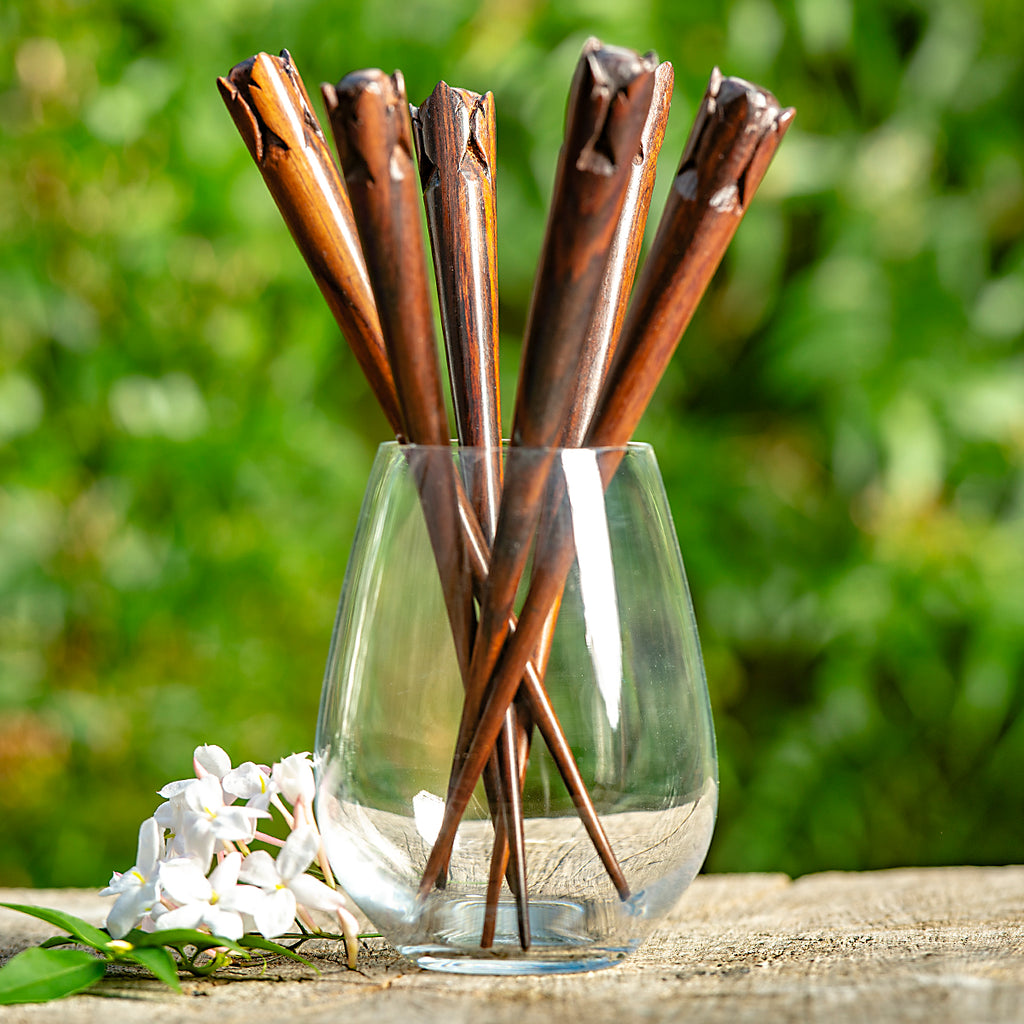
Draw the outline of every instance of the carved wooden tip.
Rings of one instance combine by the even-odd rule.
[[[254,55],[236,64],[229,72],[227,78],[237,89],[242,90],[247,89],[251,82],[251,76],[252,70],[258,55]]]
[[[463,90],[454,89],[442,80],[419,107],[414,118],[414,126],[417,130],[417,143],[421,177],[424,189],[437,170],[446,153],[450,161],[453,148],[458,154],[459,163],[471,139],[470,113]]]
[[[263,136],[259,122],[250,106],[234,83],[227,77],[217,77],[217,84],[224,103],[247,147],[253,160],[259,165],[262,161],[264,153]]]
[[[669,113],[674,85],[674,68],[670,62],[663,62],[657,66],[654,75],[654,84],[651,104],[641,137],[639,151],[634,159],[635,163],[639,164],[646,160],[652,151],[660,151]]]
[[[333,87],[325,86],[323,92],[343,167],[347,178],[362,178],[369,182],[404,173],[404,160],[411,160],[413,149],[410,118],[404,80],[400,70],[389,75],[379,69],[362,69],[348,74]]]
[[[658,61],[653,52],[641,55],[632,50],[602,44],[592,37],[585,45],[575,74],[569,102],[567,140],[574,139],[573,147],[576,151],[575,167],[582,172],[611,178],[636,157],[635,131],[637,115],[642,121],[649,109]]]
[[[493,179],[496,168],[495,105],[493,93],[489,91],[482,95],[461,90],[465,102],[472,98],[470,113],[470,134],[468,152],[474,155],[489,178]]]
[[[390,111],[396,107],[405,108],[407,102],[404,78],[399,70],[389,75],[379,68],[354,70],[342,78],[335,87],[338,104],[343,108],[350,108],[357,105],[372,104]]]
[[[226,77],[218,77],[218,86],[224,101],[255,162],[262,166],[268,144],[284,145],[283,141],[269,129],[252,100],[250,89],[253,83],[252,74],[259,54],[235,64]]]
[[[705,202],[713,211],[741,216],[751,196],[756,189],[779,142],[795,116],[794,108],[782,108],[771,92],[741,78],[723,76],[717,67],[712,72],[704,99],[682,157],[673,187],[678,197],[684,201]]]
[[[495,158],[494,147],[494,98],[491,92],[482,95],[466,89],[454,88],[441,81],[415,112],[413,118],[422,183],[425,189],[443,161],[452,170],[462,170],[467,160],[476,165],[474,173],[482,174],[489,179],[493,179]]]
[[[218,80],[222,95],[255,160],[262,164],[268,147],[273,146],[286,149],[303,147],[308,132],[324,142],[323,133],[312,109],[307,92],[288,51],[284,49],[278,57],[261,52],[235,65],[226,78]]]
[[[592,76],[596,87],[607,89],[614,93],[626,89],[638,77],[655,69],[658,63],[656,54],[652,50],[642,55],[631,49],[603,44],[593,36],[585,45],[581,57],[581,63],[585,63]]]

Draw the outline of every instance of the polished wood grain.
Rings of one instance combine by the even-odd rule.
[[[623,205],[609,246],[607,263],[582,349],[578,372],[571,382],[572,392],[562,426],[559,443],[562,447],[577,447],[583,444],[610,364],[618,345],[637,269],[654,188],[657,166],[669,115],[674,81],[672,64],[664,62],[655,69],[653,93],[648,113],[642,129],[639,148],[630,167]]]
[[[395,433],[402,437],[404,428],[376,306],[363,257],[348,196],[295,65],[287,51],[276,57],[261,52],[241,63],[217,81],[223,99],[284,220]]]
[[[617,347],[638,263],[655,182],[657,165],[669,114],[674,81],[672,64],[664,61],[656,70],[651,105],[641,134],[640,147],[631,167],[624,203],[609,250],[608,262],[581,355],[579,369],[573,383],[573,394],[566,413],[559,441],[561,447],[578,447],[583,444],[610,364]],[[541,678],[545,675],[561,599],[553,604],[531,661]],[[551,527],[550,520],[560,503],[556,501],[541,520],[540,535],[547,533]]]
[[[506,638],[515,595],[524,568],[546,488],[546,469],[533,452],[527,459],[517,459],[516,447],[541,448],[556,445],[608,259],[608,252],[625,199],[625,192],[653,95],[656,58],[608,46],[588,40],[575,72],[568,103],[565,138],[556,174],[554,192],[526,330],[512,432],[512,442],[487,585],[483,596],[460,732],[474,727],[489,679]]]
[[[401,406],[405,415],[408,438],[416,444],[447,446],[450,436],[442,389],[419,206],[420,198],[414,161],[410,119],[403,78],[399,71],[389,76],[377,68],[349,73],[336,86],[324,85],[322,90],[350,198]]]
[[[406,453],[419,490],[461,670],[465,674],[474,628],[473,591],[457,508],[455,469],[448,449],[449,431],[444,403],[421,224],[419,187],[415,169],[408,102],[400,71],[389,76],[377,68],[347,74],[336,86],[324,85],[322,91],[354,212],[408,438],[418,449]]]
[[[772,94],[738,78],[723,79],[716,68],[687,143],[657,235],[624,325],[622,340],[604,386],[587,440],[592,445],[623,445],[628,440],[770,162],[795,113],[792,108],[781,109]],[[574,556],[566,526],[545,538],[544,551],[535,557],[536,569],[514,633],[510,637],[490,678],[474,734],[421,883],[421,893],[429,891],[432,860],[444,858],[483,765],[499,731],[506,707],[515,695],[525,665],[535,650],[552,607],[559,597]],[[622,456],[612,449],[601,461],[602,478],[607,486]]]
[[[589,39],[585,45],[573,79],[567,106],[565,137],[558,162],[548,220],[527,321],[511,437],[513,444],[539,448],[556,444],[574,390],[572,386],[608,264],[609,252],[626,198],[631,175],[653,95],[657,63],[654,54],[644,55]]]
[[[440,83],[424,102],[412,111],[412,124],[434,266],[459,446],[481,449],[460,459],[460,470],[471,503],[489,541],[493,541],[501,489],[502,466],[500,395],[498,375],[498,299],[496,253],[496,132],[493,94],[481,95]],[[491,878],[481,946],[493,944],[493,929],[501,879],[506,875],[517,902],[519,937],[525,949],[530,939],[527,875],[518,763],[518,715],[514,703],[507,711],[493,766],[501,815],[495,818],[495,849],[490,869],[499,873]],[[468,742],[468,735],[457,737],[456,751]],[[442,884],[448,865],[444,865],[438,877]]]
[[[494,95],[481,95],[441,83],[413,113],[414,134],[432,252],[457,431],[461,446],[501,449],[501,415],[498,379],[498,295],[496,246],[497,224],[495,177],[497,163]],[[497,452],[494,459],[473,460],[485,470],[465,485],[485,531],[493,537],[501,487],[501,459]]]
[[[629,894],[629,889],[618,861],[598,816],[573,754],[572,750],[537,669],[532,663],[527,662],[522,677],[522,692],[535,725],[542,736],[582,822],[613,884],[624,900]],[[490,550],[467,499],[459,502],[472,573],[479,593],[486,583],[489,565]],[[507,624],[511,634],[518,628],[517,618],[511,614]]]
[[[286,50],[277,58],[262,53],[239,64],[217,83],[225,103],[285,221],[356,356],[387,419],[401,441],[407,437],[398,396],[345,186],[329,153],[304,86]],[[532,665],[525,673],[524,697],[597,851],[613,876],[620,871],[551,703]],[[475,510],[456,479],[459,522],[466,549],[470,553],[474,586],[482,592],[488,572],[491,537],[485,537]]]
[[[656,235],[628,311],[621,344],[612,365],[586,441],[592,445],[620,445],[629,441],[670,359],[754,195],[777,148],[796,114],[793,108],[781,109],[773,94],[739,78],[725,78],[715,69],[685,148]]]

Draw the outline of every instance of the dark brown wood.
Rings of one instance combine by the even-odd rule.
[[[602,45],[594,38],[586,43],[570,91],[564,144],[560,155],[550,213],[527,325],[512,433],[513,450],[510,454],[487,586],[483,597],[463,713],[465,728],[475,723],[488,681],[506,637],[515,595],[528,555],[546,487],[545,466],[532,455],[524,461],[516,458],[515,447],[543,448],[556,445],[605,270],[609,249],[625,199],[625,192],[653,94],[656,57]]]
[[[228,108],[304,257],[355,354],[385,415],[401,440],[406,433],[359,242],[351,225],[351,209],[344,185],[330,156],[298,73],[285,50],[279,59],[260,54],[238,65],[228,78],[218,78],[218,86]],[[524,692],[581,818],[609,872],[614,875],[618,866],[547,694],[531,666]],[[464,492],[457,486],[460,521],[477,588],[482,590],[487,574],[491,547]]]
[[[641,56],[630,50],[605,46],[593,38],[585,44],[572,84],[567,109],[565,139],[559,158],[547,227],[528,316],[512,430],[512,444],[534,447],[555,445],[573,392],[572,384],[605,275],[609,251],[626,197],[626,192],[653,94],[657,61],[653,53]]]
[[[622,341],[602,392],[588,438],[589,444],[618,446],[627,443],[676,345],[758,186],[777,147],[796,112],[780,108],[773,95],[740,79],[723,79],[716,68],[691,133],[657,235],[624,325]],[[421,894],[429,891],[433,861],[445,857],[476,780],[500,729],[503,717],[561,591],[573,557],[569,538],[563,533],[547,538],[543,555],[538,555],[531,584],[515,630],[499,656],[472,740],[421,883]],[[606,487],[621,458],[614,451],[601,464]]]
[[[533,664],[527,662],[522,679],[522,691],[534,722],[545,741],[579,816],[620,896],[624,899],[629,896],[629,889],[620,866],[598,816],[571,749],[538,671]],[[459,503],[473,576],[479,594],[486,582],[490,551],[467,499]],[[519,627],[515,616],[510,616],[508,627],[511,633]]]
[[[564,447],[577,447],[583,444],[609,366],[617,347],[638,263],[655,181],[657,165],[669,114],[674,80],[673,66],[665,61],[656,68],[652,100],[641,136],[640,148],[631,168],[624,205],[609,250],[609,258],[581,358],[559,443]],[[544,678],[561,599],[554,603],[532,659],[540,677]],[[547,532],[542,524],[541,533]]]
[[[671,63],[663,62],[655,71],[653,95],[641,135],[639,150],[631,166],[623,206],[609,249],[607,264],[586,338],[559,442],[563,447],[576,447],[583,444],[605,378],[618,344],[638,264],[654,187],[658,160],[668,119],[674,82],[674,72]]]
[[[482,95],[440,84],[411,116],[433,257],[459,444],[483,450],[460,461],[461,473],[478,520],[492,542],[496,523],[502,472],[500,396],[498,376],[498,300],[496,254],[496,132],[493,94]],[[521,944],[528,949],[530,938],[526,860],[516,751],[517,714],[514,706],[507,709],[496,765],[497,793],[503,815],[495,818],[495,846],[511,843],[508,856],[496,851],[491,867],[504,873],[508,866],[510,887],[516,896]],[[491,944],[500,878],[490,880],[482,947]],[[468,741],[468,736],[458,737],[457,748]],[[444,865],[438,879],[442,883],[448,867]]]
[[[444,336],[458,437],[461,445],[501,449],[501,419],[498,380],[498,299],[496,249],[496,139],[494,98],[489,92],[484,96],[440,83],[414,113],[413,124]],[[467,488],[486,534],[494,536],[501,485],[500,453],[494,460],[480,460],[486,471],[467,481]]]
[[[457,508],[455,470],[448,447],[449,441],[421,227],[419,190],[413,160],[410,114],[401,72],[388,76],[377,68],[350,73],[335,86],[323,85],[322,90],[346,181],[378,311],[408,439],[421,448],[407,454],[415,476],[437,564],[460,667],[464,677],[474,629],[473,592]]]
[[[499,904],[502,881],[508,868],[510,847],[508,841],[504,816],[500,816],[495,822],[495,832],[489,869],[489,876],[485,899],[485,908],[480,941],[481,947],[487,949],[493,946],[496,930],[497,912]]]
[[[218,86],[225,103],[289,229],[393,429],[400,436],[405,433],[375,303],[361,250],[349,199],[299,75],[287,50],[277,58],[262,52],[234,67],[227,77],[218,78]]]
[[[323,85],[322,90],[352,205],[386,346],[406,424],[407,437],[416,444],[448,446],[450,436],[443,398],[419,209],[420,198],[413,158],[410,118],[401,72],[388,76],[378,68],[350,73],[335,86]]]
[[[773,95],[739,78],[724,78],[716,67],[683,154],[658,230],[624,323],[623,337],[588,436],[590,445],[621,445],[629,441],[672,355],[796,112],[793,108],[782,109]]]

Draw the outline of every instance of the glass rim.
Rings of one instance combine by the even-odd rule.
[[[569,446],[563,445],[537,446],[514,445],[509,438],[503,438],[500,448],[488,446],[464,446],[456,438],[452,438],[447,446],[437,445],[426,445],[392,439],[380,443],[379,449],[398,450],[465,452],[482,454],[498,451],[508,453],[512,451],[546,453],[557,452],[589,452],[601,454],[608,453],[644,453],[653,451],[653,446],[650,442],[640,441],[630,441],[625,445]]]

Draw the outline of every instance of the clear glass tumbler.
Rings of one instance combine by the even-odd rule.
[[[317,730],[318,816],[338,882],[397,950],[425,968],[467,973],[519,974],[589,970],[613,965],[632,953],[676,902],[701,867],[710,842],[717,805],[717,764],[710,708],[695,622],[675,531],[654,453],[646,444],[600,449],[436,449],[382,444],[373,467],[349,561],[329,654]],[[485,788],[479,783],[459,828],[443,885],[420,896],[421,881],[444,807],[465,691],[437,566],[439,503],[457,478],[476,493],[497,459],[546,483],[536,536],[519,591],[521,605],[536,566],[557,564],[567,571],[543,680],[546,690],[629,890],[614,886],[540,733],[533,734],[522,793],[529,920],[528,949],[520,939],[516,900],[505,882],[497,903],[493,942],[481,945],[495,829]]]

